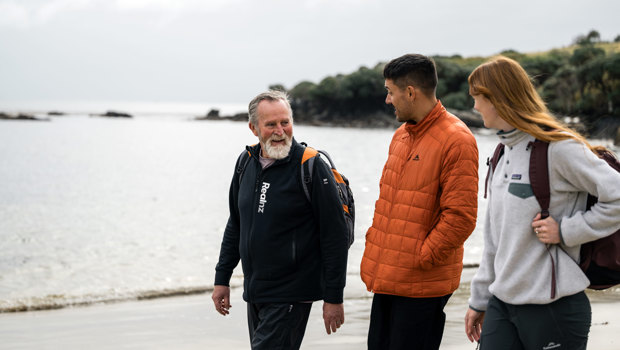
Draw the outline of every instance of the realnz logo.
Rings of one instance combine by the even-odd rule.
[[[261,190],[261,192],[259,200],[258,213],[264,213],[265,202],[266,203],[267,202],[266,198],[266,194],[268,189],[270,186],[270,184],[265,182],[263,182]]]

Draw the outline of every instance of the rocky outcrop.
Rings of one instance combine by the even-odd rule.
[[[312,115],[304,114],[299,111],[294,111],[294,123],[301,125],[326,126],[368,128],[396,128],[401,125],[392,114],[381,112],[376,112],[361,116],[362,115],[333,115],[326,113]],[[450,112],[457,116],[471,128],[480,128],[484,127],[481,117],[477,114],[469,111],[450,110]],[[220,116],[218,109],[211,109],[205,116],[195,117],[195,120],[215,120],[248,121],[248,113],[240,113],[230,116]]]
[[[90,114],[90,116],[108,117],[115,118],[133,118],[133,116],[127,113],[115,111],[113,111],[110,110],[103,114]]]
[[[1,112],[0,113],[0,120],[17,120],[38,121],[48,121],[51,119],[47,118],[43,118],[37,117],[31,114],[19,113],[16,115],[12,115],[7,113]]]
[[[208,112],[205,116],[201,116],[193,118],[196,120],[219,120],[242,121],[248,121],[248,113],[242,112],[243,113],[238,113],[231,116],[220,116],[219,111],[218,109],[212,109],[208,111]]]

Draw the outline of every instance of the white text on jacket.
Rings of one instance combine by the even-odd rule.
[[[258,212],[260,213],[264,213],[265,202],[266,203],[267,202],[266,198],[266,194],[268,189],[270,186],[270,184],[265,182],[264,181],[262,185],[261,192],[259,201]]]

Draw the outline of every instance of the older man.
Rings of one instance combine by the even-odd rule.
[[[301,183],[300,170],[305,148],[294,140],[292,111],[286,94],[279,91],[268,91],[257,96],[249,103],[249,128],[258,138],[259,144],[247,147],[237,161],[229,195],[230,214],[222,242],[212,297],[216,310],[223,315],[228,315],[230,307],[230,293],[229,282],[234,268],[241,259],[244,277],[244,289],[243,298],[247,303],[248,324],[252,349],[296,349],[300,347],[313,301],[324,299],[323,316],[327,333],[335,332],[344,322],[343,289],[345,285],[348,243],[346,224],[334,176],[324,161],[314,162],[310,202],[306,196]]]

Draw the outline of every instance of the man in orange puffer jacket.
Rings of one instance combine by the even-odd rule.
[[[445,109],[435,95],[437,76],[434,62],[424,55],[409,54],[390,61],[384,68],[385,86],[387,90],[386,103],[394,107],[397,120],[404,123],[394,134],[380,182],[380,195],[376,204],[373,222],[366,235],[366,244],[361,266],[361,276],[369,291],[374,292],[368,339],[368,349],[439,349],[445,322],[444,306],[459,284],[462,270],[463,244],[475,227],[477,211],[478,167],[478,152],[475,138],[464,123]]]

